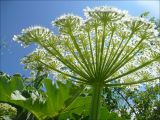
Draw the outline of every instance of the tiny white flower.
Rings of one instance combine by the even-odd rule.
[[[32,103],[33,105],[36,100],[37,100],[37,96],[35,92],[34,91],[31,93]]]

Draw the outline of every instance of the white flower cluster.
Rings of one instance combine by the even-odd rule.
[[[66,23],[67,22],[74,22],[74,23],[79,21],[79,23],[81,19],[82,21],[82,18],[73,14],[65,14],[59,17],[54,21],[52,21],[52,24],[55,25],[62,25]]]
[[[21,35],[14,35],[13,40],[19,42],[23,44],[21,45],[27,46],[32,43],[35,42],[39,42],[41,40],[45,40],[49,39],[53,35],[51,31],[47,28],[39,26],[32,26],[28,28],[22,30]]]
[[[27,56],[22,59],[22,63],[25,64],[25,68],[28,69],[32,70],[34,72],[39,71],[45,73],[49,73],[54,74],[54,78],[55,77],[59,80],[63,80],[68,78],[67,76],[60,74],[54,71],[55,69],[63,72],[67,74],[72,74],[69,69],[60,62],[54,57],[46,52],[46,50],[42,49],[38,48],[40,49],[37,49],[31,53]],[[70,61],[70,62],[74,61],[73,62],[75,61],[70,59],[72,58],[69,58],[68,54],[66,54],[66,59]],[[45,66],[44,64],[48,65],[49,66]],[[73,57],[72,55],[71,57]]]
[[[67,14],[60,16],[60,17],[53,21],[52,22],[53,27],[54,26],[58,26],[60,31],[64,33],[73,32],[78,29],[81,24],[82,20],[82,18],[78,16],[76,16],[72,14]]]
[[[133,31],[137,32],[138,30],[138,32],[153,33],[153,35],[157,36],[158,35],[158,31],[154,29],[156,28],[156,27],[155,23],[153,23],[148,20],[144,18],[138,17],[126,16],[128,17],[124,17],[121,21],[123,23],[129,28]]]
[[[123,17],[127,15],[128,15],[128,11],[124,10],[123,11],[119,9],[112,7],[104,6],[100,6],[102,7],[96,7],[92,9],[88,7],[85,9],[84,10],[85,14],[87,18],[93,18],[104,22],[106,19],[106,22],[110,22],[119,20]]]
[[[38,32],[38,31],[35,30],[39,30],[39,33],[39,34],[43,35],[44,34],[42,30],[46,31],[44,32],[49,32],[51,31],[47,28],[40,26],[31,26],[25,29],[22,29],[22,32],[23,34],[28,33],[34,31]]]
[[[38,91],[32,91],[31,95],[32,103],[33,105],[35,101],[39,101],[39,102],[44,104],[46,101],[46,100],[42,94],[38,93]]]
[[[106,13],[104,12],[109,13],[114,13],[127,15],[128,13],[128,11],[124,10],[123,11],[117,8],[109,6],[100,6],[102,7],[98,7],[92,8],[94,9],[87,7],[88,8],[84,9],[84,12],[95,12],[95,13],[98,12],[103,12]],[[88,13],[86,13],[86,14],[87,14]]]
[[[6,103],[0,103],[0,119],[3,120],[7,120],[5,119],[10,120],[13,118],[17,115],[17,109],[14,107]]]
[[[46,57],[46,53],[45,50],[41,49],[37,49],[31,53],[27,56],[22,59],[21,61],[24,65],[25,63],[25,67],[26,69],[30,69],[34,71],[35,71],[39,70],[37,71],[45,72],[46,71],[47,73],[48,69],[46,69],[46,67],[37,61],[41,60]]]

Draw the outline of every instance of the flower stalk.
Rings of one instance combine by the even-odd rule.
[[[99,120],[99,113],[101,105],[100,106],[101,93],[103,86],[102,88],[102,84],[98,83],[97,83],[93,85],[92,86],[92,99],[90,109],[90,116],[89,120]]]

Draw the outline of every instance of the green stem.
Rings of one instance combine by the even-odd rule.
[[[93,88],[91,105],[90,110],[90,115],[89,120],[98,120],[99,115],[100,103],[100,99],[102,87],[101,84],[97,83],[92,86]]]
[[[138,84],[146,82],[154,81],[155,80],[160,79],[160,75],[159,77],[148,79],[147,80],[145,79],[139,80],[134,82],[124,83],[110,84],[105,84],[110,87],[120,86],[121,88],[121,86],[130,85]]]

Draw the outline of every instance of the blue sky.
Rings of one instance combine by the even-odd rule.
[[[160,18],[159,13],[160,10],[159,5],[160,4],[159,0],[143,0],[145,1],[137,0],[115,0],[99,1],[95,1],[87,0],[89,1],[82,0],[84,1],[79,1],[75,0],[75,1],[64,0],[64,1],[60,0],[44,1],[40,0],[40,1],[36,0],[32,1],[28,0],[19,1],[21,0],[1,0],[0,3],[0,37],[0,43],[1,47],[0,52],[1,50],[0,59],[0,70],[9,74],[20,73],[25,76],[29,76],[29,71],[25,70],[24,69],[22,64],[20,64],[20,60],[26,55],[35,49],[35,46],[27,47],[29,48],[24,48],[17,43],[12,40],[13,35],[15,34],[19,34],[21,30],[22,29],[32,25],[41,25],[49,28],[53,30],[53,28],[51,25],[51,21],[63,14],[66,13],[71,13],[84,17],[83,13],[83,9],[88,6],[91,7],[106,5],[111,6],[118,7],[116,8],[128,10],[130,15],[137,16],[139,15],[145,11],[150,11],[150,15],[156,17],[157,19]]]

